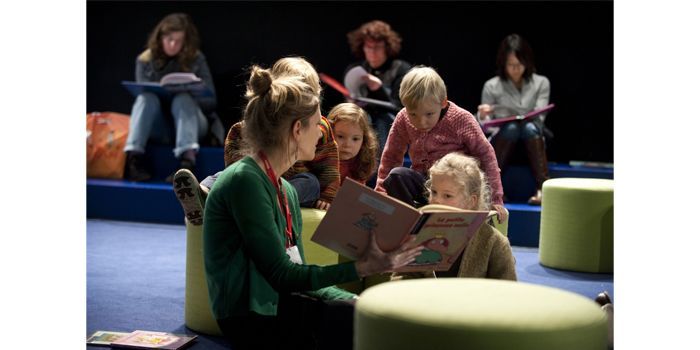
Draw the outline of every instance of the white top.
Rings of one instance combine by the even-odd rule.
[[[485,104],[494,105],[494,113],[486,119],[507,117],[515,115],[522,115],[537,109],[543,108],[549,104],[550,87],[550,83],[547,77],[533,73],[531,78],[523,81],[522,89],[519,90],[510,79],[504,80],[497,76],[492,78],[485,82],[482,92],[481,104]],[[543,125],[547,113],[542,113],[533,120]]]

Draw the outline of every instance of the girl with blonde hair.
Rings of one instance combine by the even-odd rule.
[[[429,177],[425,185],[429,195],[429,203],[447,205],[462,209],[473,210],[490,210],[490,190],[484,172],[480,169],[478,160],[457,152],[453,152],[441,157],[429,170]],[[508,239],[486,221],[470,241],[450,270],[438,272],[399,274],[391,278],[398,279],[416,277],[458,277],[489,278],[509,280],[516,280],[515,261]]]

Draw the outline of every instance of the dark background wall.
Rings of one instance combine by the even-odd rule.
[[[547,125],[556,135],[548,144],[549,161],[565,162],[570,160],[613,161],[613,2],[606,2],[321,2],[150,2],[87,2],[87,111],[115,111],[129,114],[133,97],[120,86],[120,80],[134,80],[135,58],[143,50],[148,34],[162,17],[173,12],[188,12],[200,31],[202,50],[206,56],[215,81],[219,104],[217,109],[226,129],[240,118],[244,102],[242,98],[247,77],[246,68],[254,62],[268,67],[278,58],[290,55],[305,56],[317,69],[342,81],[342,74],[347,65],[355,59],[350,52],[345,34],[362,23],[374,19],[387,20],[404,39],[400,57],[411,63],[435,67],[447,84],[449,99],[475,114],[483,83],[494,75],[496,50],[501,39],[514,31],[523,35],[533,47],[538,72],[548,77],[552,85],[551,102],[558,106],[547,117]],[[325,88],[322,110],[324,114],[343,99],[341,95],[330,88]]]

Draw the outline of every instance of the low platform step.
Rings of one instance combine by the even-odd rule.
[[[535,193],[536,185],[534,177],[529,166],[523,165],[511,165],[506,168],[502,175],[502,183],[507,202],[524,203]],[[601,168],[581,166],[572,166],[567,164],[555,163],[548,163],[549,178],[575,177],[580,178],[594,178],[613,179],[614,173],[612,168]]]
[[[183,211],[170,184],[162,183],[140,183],[117,180],[87,179],[86,201],[88,218],[96,218],[127,221],[178,224],[184,224],[184,216]]]
[[[139,183],[117,180],[87,179],[87,217],[116,220],[158,223],[183,224],[183,211],[170,184],[163,183]],[[539,242],[540,206],[534,206],[526,204],[509,203],[505,206],[510,211],[509,228],[508,235],[512,245],[532,247],[537,247]]]
[[[530,205],[526,203],[506,203],[505,205],[510,214],[508,224],[508,238],[512,246],[534,247],[538,247],[539,243],[539,234],[541,211],[541,206],[537,205]]]
[[[164,183],[164,179],[179,167],[179,161],[175,158],[171,148],[162,146],[157,146],[153,147],[149,147],[146,156],[147,163],[153,176],[153,183],[161,182]],[[223,148],[203,147],[199,151],[196,161],[196,165],[194,172],[198,179],[202,179],[224,169],[224,165]]]
[[[121,180],[87,179],[87,217],[116,220],[177,224],[184,224],[183,211],[170,184],[163,181],[178,166],[177,161],[168,147],[151,147],[147,154],[154,173],[154,181],[146,183],[138,183]],[[540,211],[542,207],[525,204],[534,191],[534,180],[528,167],[513,165],[503,175],[504,190],[508,199],[506,206],[510,212],[509,229],[508,235],[512,246],[537,247],[539,243]],[[549,165],[550,177],[613,178],[613,168],[593,168],[551,163]],[[202,148],[198,155],[195,174],[200,181],[206,177],[223,169],[223,148]]]

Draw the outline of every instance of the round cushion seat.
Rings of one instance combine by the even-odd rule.
[[[186,220],[187,244],[186,262],[185,291],[185,325],[192,330],[205,334],[220,336],[222,333],[214,316],[209,301],[208,286],[206,280],[203,252],[203,225],[193,225]]]
[[[613,180],[584,178],[558,178],[545,181],[543,185],[543,196],[541,216],[539,251],[540,263],[545,266],[567,270],[598,273],[613,273],[613,193]]]
[[[311,238],[325,215],[326,211],[317,209],[305,208],[301,208],[302,224],[302,238],[304,250],[305,263],[322,266],[337,264],[338,260],[338,254],[312,241]]]
[[[519,282],[469,278],[442,278],[432,279],[405,280],[381,284],[368,289],[362,293],[356,305],[355,316],[355,348],[364,350],[383,349],[535,349],[539,350],[558,349],[578,350],[606,349],[607,323],[605,314],[594,301],[573,293],[555,288]]]

